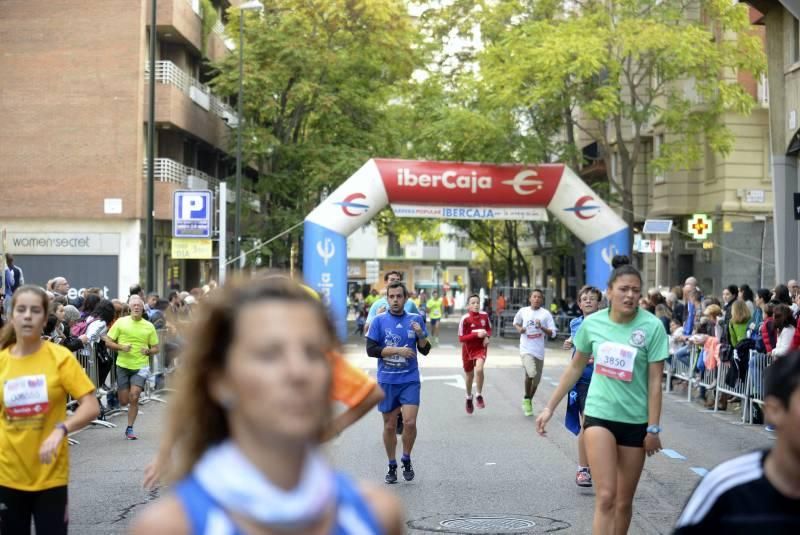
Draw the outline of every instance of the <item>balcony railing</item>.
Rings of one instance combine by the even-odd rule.
[[[209,189],[216,190],[219,184],[219,180],[203,172],[180,163],[174,160],[167,158],[155,158],[154,163],[154,179],[157,181],[171,183],[184,187],[195,189]],[[146,178],[147,172],[147,162],[145,159],[143,167],[143,174]]]
[[[155,158],[154,163],[154,181],[170,183],[186,188],[193,189],[208,189],[218,194],[220,180],[196,169],[187,166],[169,158]],[[254,192],[242,190],[242,201],[257,212],[261,211],[260,201]],[[235,191],[229,187],[227,197],[229,203],[235,203]],[[147,162],[145,159],[143,167],[143,176],[147,177]]]
[[[212,112],[224,120],[230,128],[238,126],[238,116],[233,108],[213,94],[208,86],[201,83],[170,61],[156,61],[156,82],[173,85],[179,89],[205,110]],[[145,63],[145,81],[149,80],[149,66]]]

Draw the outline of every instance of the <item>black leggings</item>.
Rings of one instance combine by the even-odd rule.
[[[0,534],[5,535],[31,535],[31,519],[33,519],[37,534],[58,535],[66,535],[68,531],[67,498],[67,486],[62,486],[40,491],[24,491],[0,486]]]

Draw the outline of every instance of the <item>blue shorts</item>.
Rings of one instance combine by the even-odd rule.
[[[421,382],[413,382],[411,383],[396,384],[386,383],[378,383],[384,392],[385,396],[378,406],[378,410],[382,413],[388,413],[404,405],[412,405],[419,406],[420,402]]]
[[[430,322],[432,326],[438,324],[441,318],[430,318]]]

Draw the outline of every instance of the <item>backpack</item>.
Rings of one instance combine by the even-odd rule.
[[[722,328],[719,343],[719,358],[721,362],[730,362],[733,358],[734,348],[730,345],[729,324],[723,321],[719,321]]]
[[[84,335],[86,332],[90,323],[96,320],[88,316],[87,318],[78,322],[71,327],[70,332],[73,336],[78,337]]]
[[[107,364],[111,362],[113,358],[111,354],[104,341],[102,339],[95,343],[95,353],[96,359],[99,363],[103,364]]]

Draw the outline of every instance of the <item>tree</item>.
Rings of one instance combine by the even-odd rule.
[[[621,197],[622,216],[630,224],[634,223],[633,184],[635,170],[642,165],[649,131],[659,127],[667,136],[652,164],[657,171],[689,166],[703,155],[705,143],[723,155],[731,149],[734,137],[720,119],[723,112],[749,113],[755,101],[736,80],[737,72],[761,73],[765,63],[761,40],[750,31],[747,6],[723,0],[613,0],[577,2],[555,1],[538,4],[508,0],[500,0],[495,6],[475,2],[472,13],[499,37],[489,41],[480,58],[481,72],[497,102],[506,105],[514,100],[521,111],[535,106],[563,111],[566,140],[575,140],[574,127],[598,144],[606,161],[606,169],[611,169],[611,154],[619,154],[619,177],[608,175],[613,190]]]
[[[382,137],[389,102],[411,75],[420,57],[414,49],[417,33],[403,2],[396,0],[372,0],[368,2],[345,0],[273,0],[264,13],[246,13],[244,39],[244,94],[243,147],[244,161],[256,166],[260,178],[256,187],[265,207],[262,214],[249,213],[242,223],[249,235],[266,239],[299,222],[318,204],[325,193],[331,191],[369,158],[382,153],[388,144]],[[234,97],[238,89],[238,54],[231,54],[214,66],[218,71],[211,83],[217,93]],[[273,243],[267,252],[277,265],[285,267],[291,259],[291,250],[302,251],[298,229],[284,239]],[[238,43],[239,9],[229,9],[227,30],[233,41]]]

